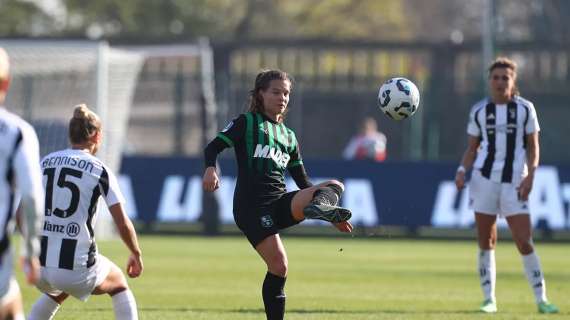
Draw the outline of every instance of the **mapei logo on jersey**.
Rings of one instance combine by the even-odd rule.
[[[279,150],[273,147],[270,147],[267,145],[264,146],[260,144],[257,144],[255,150],[253,157],[256,158],[271,158],[276,164],[282,168],[286,168],[287,165],[290,159],[290,155]]]
[[[269,215],[265,215],[260,218],[262,227],[267,228],[271,228],[274,224],[272,217]]]

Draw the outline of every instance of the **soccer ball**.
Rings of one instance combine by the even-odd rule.
[[[397,120],[401,120],[411,116],[418,110],[420,99],[419,91],[414,83],[405,78],[398,77],[387,80],[380,88],[378,98],[379,107],[382,112],[392,119]]]

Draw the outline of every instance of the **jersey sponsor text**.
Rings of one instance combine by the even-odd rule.
[[[270,158],[278,165],[282,168],[286,167],[290,159],[290,155],[279,150],[273,147],[266,145],[257,144],[255,150],[253,157],[256,158]]]

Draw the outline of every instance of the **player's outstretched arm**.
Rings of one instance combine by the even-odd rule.
[[[127,273],[129,277],[134,278],[140,276],[143,271],[142,253],[138,243],[136,232],[132,223],[124,211],[121,203],[117,203],[109,207],[110,212],[116,225],[121,238],[131,252],[127,265]]]

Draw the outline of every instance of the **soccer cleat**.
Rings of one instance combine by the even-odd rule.
[[[497,307],[496,302],[490,299],[484,300],[480,307],[479,310],[484,313],[496,313],[497,311]]]
[[[559,311],[559,309],[553,304],[549,302],[545,301],[543,302],[538,303],[538,309],[539,313],[545,314],[549,314],[558,313]]]
[[[315,204],[310,204],[302,210],[306,218],[311,219],[317,219],[335,223],[346,221],[350,219],[352,215],[350,210],[340,207],[322,204],[317,205]]]

